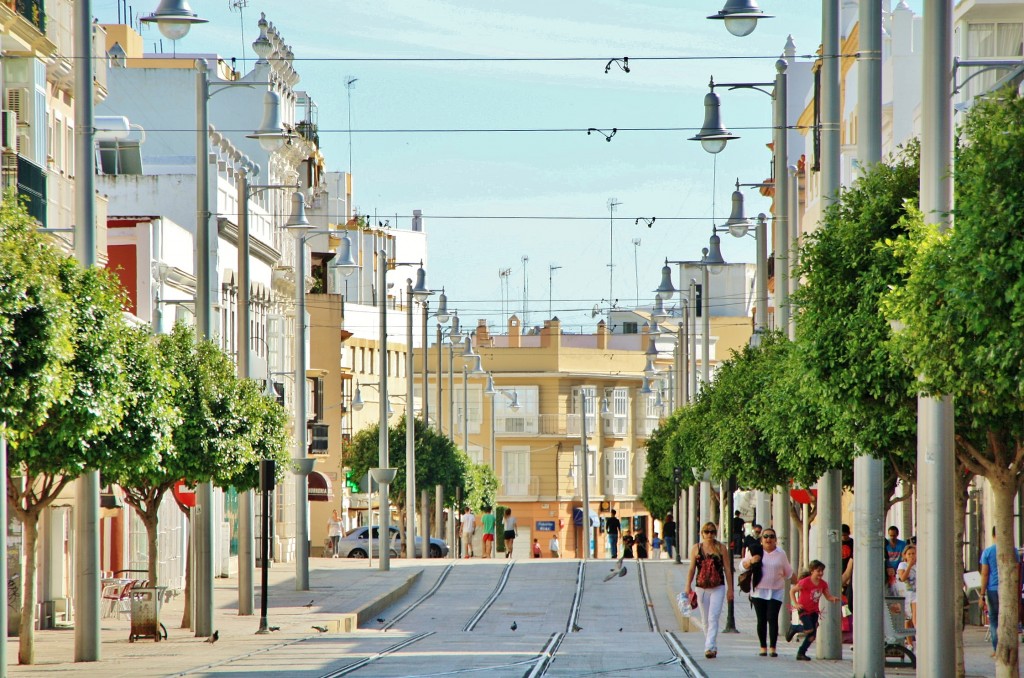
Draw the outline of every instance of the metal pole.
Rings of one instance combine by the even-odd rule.
[[[442,326],[438,322],[437,327],[436,336],[437,368],[436,372],[437,376],[437,427],[439,432],[443,432],[443,412],[442,405],[443,401],[442,378],[443,371],[442,342]],[[426,350],[423,355],[426,356]]]
[[[435,532],[439,538],[444,538],[443,510],[443,485],[435,485]]]
[[[788,204],[788,172],[787,85],[787,63],[785,59],[778,59],[775,65],[777,71],[773,97],[774,152],[775,195],[774,199],[775,225],[775,239],[776,311],[778,315],[778,327],[788,334],[790,330],[791,318],[789,296],[789,259]]]
[[[689,369],[690,385],[690,392],[689,396],[690,402],[695,402],[697,395],[697,322],[698,309],[696,299],[696,280],[691,277],[689,285],[689,319],[690,323],[689,336],[691,337],[690,344],[690,365]]]
[[[468,397],[468,368],[465,364],[463,367],[463,404],[462,413],[463,435],[463,451],[468,455],[469,437]],[[461,509],[461,505],[457,508]]]
[[[270,525],[270,491],[265,484],[261,489],[262,510],[261,523],[261,616],[258,633],[269,633],[268,620],[268,579],[269,575],[270,541],[269,537]]]
[[[674,408],[682,408],[686,403],[686,379],[683,366],[685,358],[685,350],[684,346],[685,336],[685,325],[680,321],[677,325],[676,339],[675,364],[676,383],[675,381],[675,399]]]
[[[685,299],[682,304],[683,320],[681,327],[683,330],[682,338],[683,348],[683,374],[681,380],[681,384],[683,391],[683,396],[681,400],[681,404],[688,404],[691,402],[692,394],[690,387],[690,373],[693,368],[690,362],[690,309],[689,300]]]
[[[582,553],[584,562],[590,557],[590,534],[588,464],[588,446],[586,426],[586,390],[580,386],[580,398],[579,403],[580,421],[581,458],[580,462],[581,474],[580,478],[582,505],[582,517],[581,524],[584,541]]]
[[[430,558],[430,524],[429,501],[429,492],[426,490],[421,490],[420,504],[421,506],[421,543],[426,545],[423,552],[422,558]]]
[[[710,319],[709,268],[706,264],[701,266],[702,284],[702,363],[701,368],[702,388],[706,388],[710,381]]]
[[[366,487],[367,503],[366,520],[368,540],[367,544],[368,564],[372,569],[373,552],[372,547],[373,544],[371,526],[372,526],[372,475],[368,468],[367,475],[367,483]]]
[[[710,474],[706,471],[700,481],[699,489],[700,507],[699,522],[700,526],[710,521],[711,517],[711,491]]]
[[[678,564],[681,563],[681,552],[682,548],[681,536],[685,534],[681,528],[684,523],[683,499],[681,486],[679,482],[675,482],[675,502],[674,515],[676,528],[673,536],[675,544],[674,562]]]
[[[422,361],[422,384],[421,388],[422,394],[422,419],[426,427],[429,426],[429,387],[428,342],[427,329],[429,314],[429,303],[425,300],[422,305],[421,319]],[[408,351],[412,351],[411,343]],[[410,371],[410,376],[414,373]]]
[[[955,460],[954,455],[954,413],[952,397],[918,397],[918,525],[921,585],[918,590],[918,651],[919,675],[952,676],[956,671],[954,618],[948,611],[953,609],[954,557],[953,531],[949,528],[957,518],[953,513]],[[949,228],[948,217],[952,207],[950,172],[952,145],[950,72],[952,60],[951,8],[945,3],[935,2],[926,4],[923,17],[923,78],[922,83],[921,206],[926,222],[936,224],[943,233]]]
[[[858,107],[859,132],[857,153],[864,171],[881,161],[882,73],[881,59],[882,39],[882,0],[861,0],[859,4]],[[885,667],[883,626],[876,621],[885,617],[884,594],[876,567],[855,567],[853,574],[853,608],[858,612],[853,618],[853,628],[856,651],[853,655],[853,675],[858,678],[874,678],[883,676]],[[872,563],[883,549],[884,531],[883,462],[869,455],[861,455],[854,460],[854,563]]]
[[[687,528],[688,537],[687,542],[687,548],[699,540],[699,526],[697,525],[698,509],[698,500],[699,490],[696,486],[692,486],[687,490],[688,514],[689,521]]]
[[[389,468],[388,395],[387,306],[387,285],[386,281],[387,263],[387,251],[381,248],[378,252],[378,292],[377,296],[379,305],[379,370],[380,378],[379,391],[380,395],[379,410],[379,468]],[[381,483],[379,495],[380,516],[379,523],[379,571],[390,571],[390,508],[389,483]],[[372,544],[372,530],[368,541]]]
[[[305,289],[305,265],[303,229],[296,229],[295,252],[296,291],[295,370],[295,398],[296,410],[295,433],[296,443],[295,452],[297,461],[307,458],[307,426],[308,412],[306,379],[307,345],[308,328],[306,324]],[[308,503],[308,478],[306,473],[297,473],[295,476],[296,488],[295,520],[296,524],[296,591],[309,591],[309,526]]]
[[[755,303],[754,334],[762,333],[767,329],[768,311],[767,268],[767,227],[765,215],[759,214],[755,225],[756,255],[755,286],[756,299]]]
[[[416,558],[414,545],[416,505],[415,426],[413,407],[413,385],[414,373],[413,350],[413,311],[412,279],[407,279],[406,296],[406,319],[407,323],[406,334],[407,347],[406,354],[406,430],[405,449],[406,479],[406,522],[404,543],[406,550],[406,558]],[[424,385],[423,396],[428,392]]]
[[[734,551],[731,542],[737,536],[733,534],[732,520],[734,511],[734,480],[730,478],[721,484],[724,497],[723,503],[725,507],[724,514],[720,521],[724,530],[724,540],[729,552],[730,559]],[[726,624],[722,632],[729,633],[738,633],[736,626],[734,600],[729,599],[727,603],[727,613]],[[730,582],[727,586],[735,585]]]
[[[97,264],[96,249],[95,198],[93,83],[92,36],[93,27],[90,0],[78,0],[74,10],[74,88],[76,189],[75,194],[75,256],[84,268],[92,268]],[[99,661],[101,657],[100,628],[100,561],[99,538],[100,504],[100,475],[98,470],[89,468],[76,481],[78,505],[75,515],[76,607],[74,654],[75,661]],[[7,520],[1,524],[6,536]],[[5,661],[0,667],[7,671]],[[1,628],[6,633],[6,622]],[[6,481],[2,486],[6,493]]]
[[[6,494],[8,484],[8,473],[7,442],[6,435],[0,433],[0,486]],[[9,593],[5,585],[0,606],[0,629],[6,638],[9,620]],[[8,669],[8,643],[0,643],[0,673],[6,678]],[[7,501],[0,501],[0,523],[3,527],[5,540],[8,522],[8,506]],[[7,582],[9,576],[6,552],[0,559],[0,581]],[[95,628],[98,636],[98,624]],[[0,430],[6,429],[4,425]]]
[[[773,519],[772,526],[775,531],[777,539],[777,547],[784,551],[792,564],[794,560],[794,555],[791,549],[789,510],[789,491],[787,487],[781,487],[773,494]],[[780,635],[784,635],[789,630],[791,622],[791,615],[783,613],[780,617],[779,624]],[[784,588],[788,591],[790,583],[787,581]],[[783,608],[788,609],[788,605]],[[796,571],[796,565],[793,570]],[[863,568],[869,570],[872,568]]]
[[[820,193],[822,200],[822,211],[837,198],[841,183],[840,160],[840,128],[841,120],[840,97],[840,0],[822,0],[821,133],[821,154]],[[841,576],[840,525],[841,475],[839,470],[826,471],[819,481],[819,558],[826,564],[825,579],[838,590]],[[818,634],[818,659],[842,659],[840,606],[825,602]]]
[[[453,444],[455,440],[454,393],[454,345],[449,337],[449,370],[448,374],[449,396],[448,402],[449,406],[448,417],[449,417],[448,438]]]
[[[213,338],[212,287],[214,275],[211,258],[209,194],[208,139],[209,125],[207,104],[209,97],[208,65],[204,58],[196,60],[196,117],[196,165],[197,215],[195,248],[196,254],[196,327],[199,341],[209,340]],[[214,537],[213,514],[214,496],[212,482],[200,482],[196,488],[196,503],[192,527],[195,567],[193,577],[193,623],[196,637],[209,637],[213,632],[214,601],[213,596],[213,565]],[[93,154],[91,148],[85,156],[91,160]],[[86,174],[93,174],[91,164]],[[75,156],[81,158],[83,153]]]
[[[249,190],[247,166],[243,163],[238,169],[237,195],[238,209],[237,267],[239,276],[236,332],[237,352],[237,373],[240,380],[251,377],[249,357],[251,345],[250,330],[250,266],[249,217],[248,208]],[[254,547],[254,529],[253,490],[239,492],[238,561],[238,615],[243,616],[253,615],[254,591],[253,585],[255,566],[253,555]]]

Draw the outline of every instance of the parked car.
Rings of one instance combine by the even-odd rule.
[[[364,526],[355,528],[340,538],[337,553],[339,557],[362,558],[368,558],[368,534],[372,528],[372,551],[375,556],[379,554],[379,527],[375,525],[370,528]],[[449,552],[449,547],[443,540],[432,538],[429,541],[428,553],[430,558],[440,558],[446,556]],[[396,527],[390,526],[389,554],[393,557],[397,557],[402,548],[401,534]],[[417,557],[422,555],[422,539],[419,535],[415,537],[414,550]]]

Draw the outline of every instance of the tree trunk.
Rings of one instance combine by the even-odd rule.
[[[955,586],[954,591],[954,601],[956,638],[956,678],[965,678],[964,640],[963,636],[964,624],[964,614],[966,594],[962,586]],[[955,477],[954,496],[955,500],[954,511],[954,524],[955,531],[953,543],[959,545],[964,543],[964,516],[966,515],[967,495],[970,480],[973,476],[965,476],[958,472]],[[965,569],[965,564],[963,556],[963,548],[959,548],[954,555],[954,561],[955,581],[962,582]]]
[[[19,645],[18,658],[19,664],[35,664],[34,634],[35,618],[35,609],[37,605],[36,579],[37,573],[37,550],[39,510],[28,511],[23,522],[24,532],[24,545],[26,557],[23,582],[23,601],[19,632]]]
[[[146,528],[148,541],[148,568],[149,586],[155,588],[158,584],[157,572],[158,568],[158,507],[150,506],[149,511],[144,512],[138,511]]]
[[[988,476],[994,497],[994,513],[995,541],[997,549],[998,595],[1001,604],[997,632],[998,643],[996,651],[995,666],[997,678],[1016,678],[1019,674],[1019,643],[1017,633],[1018,624],[1017,611],[1020,587],[1014,542],[1014,501],[1017,484],[1015,471],[999,468],[994,475]]]
[[[190,537],[186,544],[186,565],[185,576],[184,599],[184,608],[182,620],[180,628],[185,629],[191,628],[192,597],[191,577],[192,563],[191,559],[192,541]],[[191,528],[190,522],[188,527]]]

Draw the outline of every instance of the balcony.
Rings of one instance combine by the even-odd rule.
[[[636,419],[635,436],[640,437],[648,437],[657,429],[660,423],[660,418],[644,416]]]
[[[5,0],[5,4],[11,9],[18,13],[38,29],[41,33],[45,34],[46,30],[46,17],[44,9],[44,0]]]
[[[540,432],[539,415],[526,415],[522,416],[508,415],[495,418],[495,433],[502,435],[536,435]]]
[[[44,169],[18,154],[16,166],[16,182],[18,194],[27,198],[27,207],[29,214],[43,225],[47,225],[47,174]]]
[[[296,124],[295,129],[298,134],[304,139],[312,143],[319,148],[319,144],[318,125],[314,123],[304,121]]]
[[[541,493],[541,478],[538,476],[531,476],[528,478],[520,478],[503,482],[500,493],[502,496],[519,498],[532,497],[538,497]]]

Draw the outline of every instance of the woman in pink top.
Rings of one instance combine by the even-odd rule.
[[[761,536],[763,550],[761,554],[752,554],[751,549],[747,550],[741,565],[745,570],[760,562],[761,576],[751,594],[751,600],[757,616],[757,632],[760,643],[760,656],[778,657],[776,647],[778,635],[779,616],[789,583],[795,583],[794,571],[784,551],[777,547],[777,537],[774,529],[770,528],[764,530]]]

